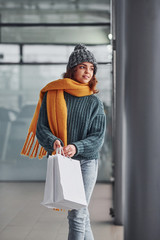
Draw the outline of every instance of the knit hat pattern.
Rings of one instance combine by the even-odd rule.
[[[93,64],[94,66],[94,74],[96,74],[97,68],[97,62],[92,52],[90,52],[84,44],[77,44],[74,49],[74,50],[71,54],[69,58],[69,60],[67,66],[67,70],[72,68],[83,62],[89,62]]]

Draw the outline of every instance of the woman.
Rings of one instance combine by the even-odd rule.
[[[87,202],[89,203],[97,177],[98,163],[98,154],[103,142],[105,130],[105,116],[102,102],[93,94],[98,92],[96,88],[97,81],[95,77],[97,69],[97,64],[94,56],[83,44],[78,44],[69,58],[67,69],[63,79],[56,80],[48,84],[41,90],[40,97],[28,134],[26,141],[22,150],[22,154],[29,156],[34,140],[35,134],[38,139],[35,144],[30,157],[36,157],[37,155],[39,144],[41,145],[41,149],[39,153],[39,158],[41,158],[48,153],[48,155],[52,155],[57,148],[62,147],[65,155],[71,157],[80,161],[86,196]],[[68,212],[69,230],[68,240],[92,240],[94,239],[91,228],[88,209],[87,207],[79,210],[73,210]]]

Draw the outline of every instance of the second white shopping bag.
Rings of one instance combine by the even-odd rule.
[[[68,158],[60,154],[56,154],[56,155],[49,156],[48,160],[46,178],[43,202],[41,204],[46,207],[49,208],[57,208],[69,210],[74,209],[79,209],[83,207],[87,206],[82,175],[81,170],[80,163],[78,160],[74,160],[70,158]]]

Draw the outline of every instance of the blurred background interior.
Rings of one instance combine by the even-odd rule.
[[[6,228],[6,233],[13,227],[12,221],[9,229],[5,227],[8,221],[6,216],[12,217],[16,215],[21,225],[22,215],[25,221],[23,226],[30,222],[26,220],[24,211],[16,213],[10,198],[15,194],[15,206],[22,203],[21,199],[17,202],[18,183],[15,182],[16,192],[12,180],[25,181],[22,185],[29,184],[38,199],[38,195],[35,191],[35,187],[27,181],[43,181],[34,184],[40,186],[40,191],[45,179],[47,158],[42,160],[34,159],[29,159],[20,155],[27,131],[37,103],[40,89],[49,82],[61,77],[65,70],[69,55],[77,43],[84,43],[96,56],[98,63],[99,96],[104,104],[107,122],[107,129],[104,143],[100,153],[98,177],[97,181],[95,198],[93,200],[93,207],[94,219],[98,217],[95,234],[99,228],[99,233],[103,232],[101,227],[110,234],[108,238],[104,234],[104,238],[97,236],[99,240],[112,239],[121,240],[122,238],[108,222],[108,210],[113,201],[113,208],[111,214],[114,218],[116,224],[124,225],[124,236],[126,240],[159,240],[160,232],[159,224],[160,220],[160,200],[159,196],[160,184],[159,178],[160,166],[159,162],[160,150],[160,130],[159,126],[160,118],[159,104],[160,100],[160,73],[159,69],[160,55],[160,47],[159,43],[160,35],[160,2],[156,0],[141,1],[137,0],[27,0],[0,0],[0,181],[11,181],[10,183],[1,182],[1,192],[5,207],[0,212],[4,217],[4,224],[0,223],[0,227]],[[5,212],[7,199],[10,207],[7,213]],[[28,196],[29,192],[24,191],[23,197]],[[99,211],[102,201],[105,201],[101,211]],[[29,209],[33,202],[31,197]],[[41,239],[37,237],[32,239]]]
[[[10,1],[0,0],[0,20],[1,24],[0,33],[0,180],[4,181],[9,180],[28,180],[45,181],[46,167],[46,158],[42,160],[34,159],[29,159],[20,155],[21,150],[38,100],[40,89],[49,82],[60,78],[65,71],[68,58],[76,43],[84,43],[94,54],[98,62],[98,69],[97,78],[99,82],[99,97],[103,101],[107,119],[107,129],[104,144],[100,154],[98,180],[100,182],[113,182],[112,133],[113,92],[114,90],[113,82],[112,65],[112,40],[111,19],[112,13],[110,0],[59,0],[22,0],[14,0]]]

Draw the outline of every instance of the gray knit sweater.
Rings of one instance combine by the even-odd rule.
[[[104,110],[103,105],[99,98],[94,95],[87,96],[81,97],[76,97],[65,92],[64,91],[64,95],[67,106],[67,143],[75,145],[76,149],[76,154],[71,158],[80,160],[83,159],[89,160],[90,159],[98,159],[98,153],[103,143],[106,122]],[[45,93],[42,103],[39,115],[39,119],[38,119],[36,135],[39,142],[50,155],[53,151],[53,145],[55,140],[59,139],[63,146],[63,142],[60,139],[53,135],[49,127],[47,115],[46,105],[46,101],[47,93]]]

